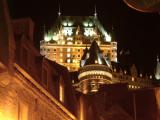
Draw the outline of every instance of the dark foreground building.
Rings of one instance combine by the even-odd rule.
[[[158,82],[153,82],[154,80],[137,74],[135,66],[132,66],[130,72],[126,71],[120,67],[112,64],[108,58],[103,56],[103,52],[99,46],[96,40],[93,39],[88,47],[84,47],[84,51],[80,61],[80,67],[78,71],[71,73],[70,74],[67,68],[53,61],[47,59],[43,56],[41,56],[39,51],[34,46],[33,32],[34,30],[34,24],[30,18],[15,20],[11,21],[7,9],[6,1],[2,0],[0,3],[0,120],[160,120],[160,90],[158,86]],[[157,67],[156,78],[159,78],[159,61],[157,58]]]

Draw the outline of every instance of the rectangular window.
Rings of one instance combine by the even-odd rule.
[[[67,52],[71,52],[71,48],[69,48],[68,47]]]
[[[67,59],[67,63],[70,63],[71,61],[71,59]]]
[[[70,55],[68,52],[67,57],[71,57],[71,53]]]

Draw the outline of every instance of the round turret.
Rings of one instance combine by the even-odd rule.
[[[80,91],[85,94],[95,92],[97,92],[100,86],[100,85],[107,84],[111,84],[115,83],[112,79],[112,71],[111,67],[110,62],[103,57],[102,52],[99,47],[96,41],[93,41],[89,50],[84,52],[89,52],[84,54],[89,56],[83,56],[82,60],[80,61],[83,61],[83,65],[79,70],[79,75],[78,77],[79,81],[78,85],[79,91]]]

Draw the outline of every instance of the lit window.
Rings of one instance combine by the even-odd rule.
[[[129,88],[131,88],[131,85],[129,85]]]
[[[73,85],[75,83],[73,79],[72,82]]]
[[[60,54],[61,58],[63,55],[61,52]]]
[[[133,82],[135,80],[133,76],[132,79]]]
[[[96,61],[95,59],[95,63],[98,63],[97,59]]]
[[[83,23],[85,27],[88,27],[88,24],[89,23],[85,22]]]
[[[68,45],[72,45],[74,43],[70,41],[71,42],[67,42]]]
[[[71,50],[71,48],[69,48],[68,47],[67,52],[70,52]]]
[[[67,40],[71,40],[72,42],[73,38],[72,37],[68,37]]]
[[[89,25],[91,28],[93,25],[93,23],[90,22]]]
[[[72,26],[74,24],[72,22],[68,22],[68,26]]]
[[[63,59],[60,59],[60,62],[63,62]]]
[[[84,35],[88,36],[92,36],[94,33],[93,28],[85,28],[84,31],[85,29]]]
[[[62,41],[63,46],[65,43],[65,41]]]
[[[75,61],[77,60],[73,59],[73,63],[77,62]]]
[[[69,59],[67,59],[67,62],[70,63],[72,61]]]
[[[64,30],[64,35],[67,36],[67,35],[71,36],[73,32],[72,33],[72,28],[68,27],[65,27]]]
[[[67,26],[67,22],[64,22],[63,25],[66,26]]]
[[[68,53],[67,56],[68,57],[70,57],[72,55]]]
[[[150,75],[150,79],[152,79],[152,75]]]

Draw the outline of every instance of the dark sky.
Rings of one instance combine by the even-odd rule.
[[[159,54],[160,56],[160,15],[157,13],[144,13],[136,11],[130,8],[121,0],[66,0],[60,1],[62,15],[80,15],[84,16],[89,15],[94,15],[94,7],[96,3],[97,9],[98,17],[108,32],[111,32],[112,26],[114,26],[115,36],[118,43],[118,51],[125,49],[130,50],[131,57],[133,61],[137,65],[140,70],[148,72],[153,72],[156,64],[156,55]],[[14,18],[31,17],[35,23],[36,35],[42,33],[43,30],[42,27],[45,23],[48,29],[50,25],[52,25],[57,17],[58,7],[58,0],[8,0],[9,5],[10,9],[10,13],[13,19]]]

